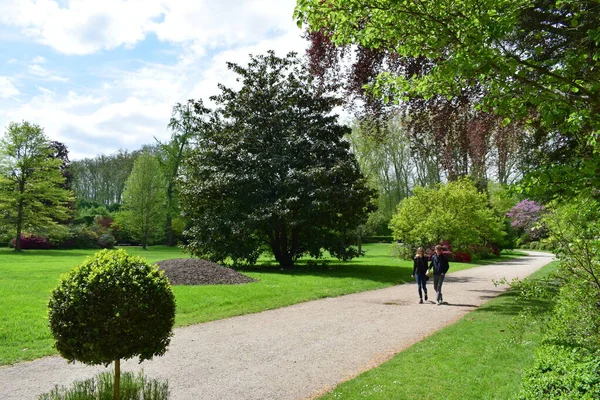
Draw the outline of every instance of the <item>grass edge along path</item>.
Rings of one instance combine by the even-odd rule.
[[[390,244],[365,244],[366,256],[344,263],[326,259],[325,265],[315,265],[311,260],[302,260],[296,268],[283,271],[278,266],[260,266],[239,271],[259,281],[254,283],[237,285],[173,286],[177,302],[176,327],[184,326],[268,310],[317,299],[383,288],[411,281],[412,262],[399,260],[390,256]],[[47,304],[51,292],[58,284],[60,275],[69,271],[98,250],[26,250],[20,253],[16,253],[6,248],[0,248],[0,309],[4,311],[0,315],[0,366],[56,354],[54,343],[47,325]],[[152,262],[170,258],[188,257],[178,249],[157,246],[145,251],[138,247],[125,247],[129,253],[143,257]],[[452,263],[450,268],[454,271],[505,260],[507,256],[497,259],[485,260],[470,264]],[[273,260],[263,259],[267,264]]]
[[[321,400],[344,399],[394,400],[411,399],[444,399],[448,400],[467,399],[510,399],[518,393],[524,371],[533,365],[534,351],[542,336],[540,323],[517,321],[520,311],[533,306],[537,312],[550,312],[552,302],[519,300],[513,288],[466,315],[455,323],[433,334],[394,356],[383,364],[339,385],[331,391],[317,399]],[[557,268],[558,262],[554,261],[533,274],[527,279],[536,279],[546,276]]]

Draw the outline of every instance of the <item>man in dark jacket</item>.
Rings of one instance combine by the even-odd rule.
[[[449,264],[446,256],[442,252],[442,248],[439,244],[435,248],[435,254],[431,257],[430,269],[433,268],[434,282],[434,289],[437,293],[437,305],[441,305],[443,301],[442,292],[442,286],[444,281],[445,275],[449,269]]]

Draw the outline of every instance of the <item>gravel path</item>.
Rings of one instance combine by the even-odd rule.
[[[419,304],[415,284],[408,284],[372,291],[313,301],[279,309],[176,329],[167,355],[140,364],[131,360],[122,364],[122,371],[143,369],[148,377],[168,379],[172,400],[218,399],[223,400],[277,399],[282,400],[309,399],[362,372],[378,365],[414,343],[456,320],[505,290],[506,286],[494,287],[492,280],[527,276],[552,260],[551,254],[529,251],[529,256],[497,264],[448,273],[444,286],[444,298],[449,304],[438,306],[433,303]],[[68,385],[72,381],[88,378],[105,368],[66,363],[61,357],[48,357],[0,368],[0,398],[6,400],[35,399],[39,394],[49,391],[56,384]],[[428,284],[429,294],[434,297],[432,284]]]

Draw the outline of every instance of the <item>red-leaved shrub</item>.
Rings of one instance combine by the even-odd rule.
[[[453,254],[453,261],[458,262],[471,262],[471,254],[466,252],[457,252]]]
[[[25,233],[21,235],[21,249],[49,249],[52,247],[50,242],[44,237],[32,234]],[[13,238],[11,242],[11,247],[15,248],[16,242],[16,238]]]

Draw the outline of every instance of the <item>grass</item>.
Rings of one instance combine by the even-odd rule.
[[[239,285],[173,286],[177,303],[176,326],[182,326],[261,311],[316,299],[381,288],[406,282],[410,279],[412,263],[391,258],[388,244],[369,244],[364,246],[368,255],[348,263],[340,263],[331,259],[327,265],[316,266],[305,260],[293,269],[283,271],[278,267],[267,265],[274,261],[266,258],[261,260],[265,265],[243,270],[245,274],[258,280],[254,283]],[[0,351],[0,365],[9,364],[55,354],[54,343],[47,325],[47,303],[52,290],[57,286],[60,276],[81,263],[86,257],[94,254],[94,250],[29,250],[17,253],[7,248],[0,248]],[[177,249],[157,246],[144,250],[138,247],[126,247],[129,253],[142,256],[151,262],[174,258],[187,257]],[[453,272],[478,265],[451,263]]]
[[[541,327],[535,323],[516,323],[515,317],[525,308],[533,307],[538,312],[549,312],[552,304],[548,302],[518,299],[515,292],[511,290],[485,304],[456,323],[417,343],[380,366],[364,373],[354,379],[341,384],[331,392],[323,396],[319,400],[346,399],[367,399],[371,400],[404,399],[509,399],[518,392],[524,371],[533,365],[534,348],[541,338]],[[542,277],[556,269],[557,263],[553,262],[534,274],[531,278]]]
[[[114,392],[114,372],[103,372],[90,379],[75,382],[70,387],[60,386],[56,386],[53,390],[38,397],[38,400],[112,400]],[[147,378],[142,371],[137,374],[130,372],[124,372],[120,374],[119,397],[120,400],[167,400],[169,396],[168,383],[169,382]]]

